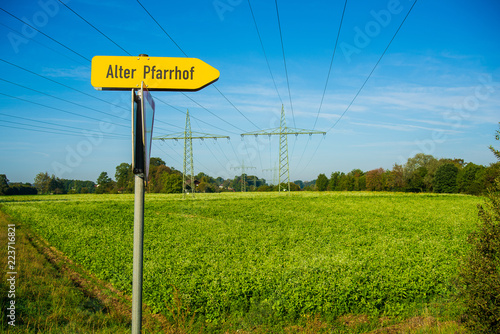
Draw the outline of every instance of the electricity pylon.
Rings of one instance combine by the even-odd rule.
[[[263,169],[262,171],[265,172],[271,172],[272,178],[272,184],[275,185],[276,185],[277,179],[277,173],[278,169],[275,163],[275,166],[272,168]]]
[[[231,169],[241,169],[242,173],[242,185],[241,190],[242,192],[246,192],[246,178],[245,169],[256,169],[256,167],[246,166],[245,165],[243,160],[241,166],[231,167]],[[254,185],[256,188],[256,180],[254,175]]]
[[[182,190],[184,198],[187,192],[186,184],[188,180],[186,180],[189,175],[190,186],[192,195],[194,197],[196,186],[194,182],[194,175],[193,154],[192,139],[199,139],[203,140],[207,138],[210,139],[225,138],[229,139],[229,136],[225,136],[194,132],[194,136],[191,130],[191,125],[190,121],[189,110],[187,110],[185,128],[184,132],[177,133],[160,137],[154,137],[153,140],[163,140],[161,141],[170,140],[184,140],[184,151],[183,174],[183,188]]]
[[[287,189],[283,189],[290,191],[289,163],[288,148],[288,141],[287,139],[288,135],[292,135],[309,134],[310,136],[314,134],[321,134],[326,135],[326,132],[321,131],[292,128],[286,126],[286,122],[284,108],[282,104],[280,124],[280,128],[269,129],[252,132],[249,132],[241,134],[242,137],[246,135],[248,136],[251,135],[257,136],[262,135],[268,135],[269,137],[272,135],[279,135],[279,171],[278,176],[279,192],[282,192],[282,183],[287,183]]]

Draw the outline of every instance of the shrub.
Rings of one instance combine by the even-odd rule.
[[[479,206],[479,215],[481,222],[478,230],[470,234],[467,241],[473,246],[461,268],[459,280],[459,289],[463,298],[465,309],[464,320],[466,326],[474,333],[500,333],[500,196],[498,190],[500,190],[500,179],[496,179],[497,189],[491,192],[488,197],[489,201],[483,206]]]

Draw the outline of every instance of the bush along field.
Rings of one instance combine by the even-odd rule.
[[[459,195],[384,193],[325,193],[261,194],[201,194],[195,199],[183,199],[178,195],[152,195],[146,195],[144,250],[144,301],[152,310],[176,321],[182,316],[199,331],[216,332],[222,329],[288,328],[307,319],[319,318],[331,327],[340,319],[365,317],[406,319],[421,314],[434,305],[441,305],[440,311],[457,316],[460,312],[454,300],[456,293],[455,285],[460,259],[471,246],[465,241],[478,222],[477,205],[483,202],[481,198]],[[74,261],[99,278],[111,283],[118,289],[131,294],[132,282],[133,199],[132,195],[68,195],[64,196],[5,197],[0,201],[1,209],[24,224]]]

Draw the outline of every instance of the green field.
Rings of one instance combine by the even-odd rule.
[[[301,318],[319,315],[326,323],[344,315],[393,316],[409,317],[417,314],[430,305],[451,303],[455,291],[453,282],[461,256],[467,251],[466,237],[478,223],[477,208],[480,198],[460,195],[381,193],[311,193],[271,194],[199,194],[195,200],[182,198],[178,195],[146,195],[144,254],[144,301],[153,310],[169,317],[174,287],[179,291],[183,308],[195,315],[195,322],[216,330],[229,323],[242,328],[298,323]],[[26,225],[78,264],[127,293],[132,291],[133,195],[67,195],[56,196],[4,197],[0,199],[0,209]]]

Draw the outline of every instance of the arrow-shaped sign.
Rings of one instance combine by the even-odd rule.
[[[129,56],[96,56],[92,58],[91,79],[91,83],[97,90],[128,90],[141,87],[141,82],[144,82],[149,91],[159,90],[176,91],[197,91],[218,80],[220,74],[218,70],[199,59],[195,58],[157,57],[139,56],[135,57]]]

